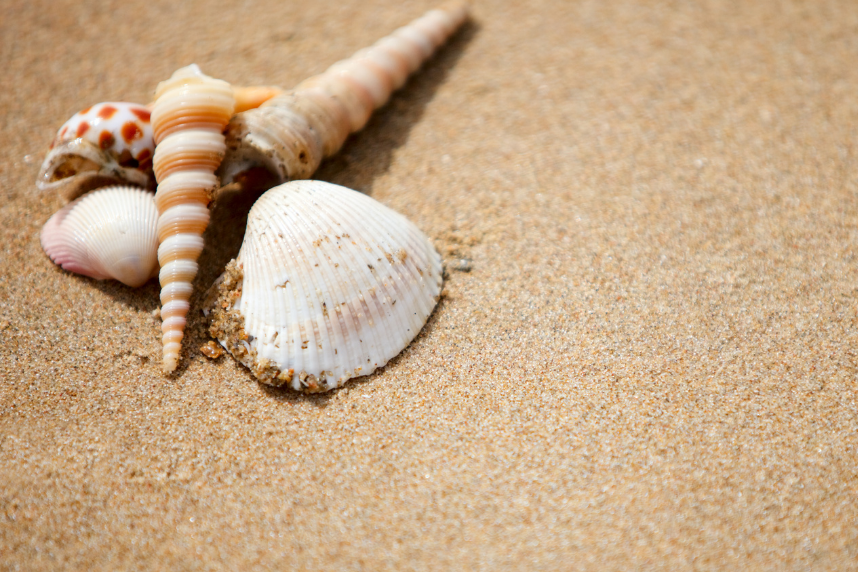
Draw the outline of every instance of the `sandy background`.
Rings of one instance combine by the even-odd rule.
[[[157,83],[190,61],[233,83],[293,85],[420,15],[433,1],[350,0],[316,3],[287,0],[102,2],[5,0],[0,8],[0,119],[4,141],[0,158],[0,570],[245,569],[429,570],[696,569],[820,570],[858,568],[858,415],[855,408],[858,371],[858,198],[858,2],[652,2],[545,0],[525,3],[477,0],[470,23],[316,177],[361,190],[409,217],[433,238],[450,265],[467,257],[471,272],[451,270],[442,301],[417,340],[381,372],[326,395],[310,397],[260,386],[228,355],[212,362],[197,350],[208,338],[204,318],[194,312],[178,377],[161,375],[157,283],[136,290],[70,275],[53,266],[38,246],[38,229],[63,200],[33,186],[38,166],[55,131],[74,112],[100,100],[148,101]],[[231,197],[216,207],[196,286],[202,293],[237,252],[252,197]]]

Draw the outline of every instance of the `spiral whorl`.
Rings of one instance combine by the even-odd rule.
[[[350,134],[363,128],[374,110],[386,103],[392,92],[401,86],[467,18],[466,3],[456,3],[429,12],[348,59],[336,63],[323,73],[305,80],[294,89],[267,101],[258,108],[239,113],[230,121],[226,131],[227,153],[219,172],[224,183],[232,182],[255,168],[263,167],[281,183],[289,180],[307,178],[316,170],[323,159],[336,153]]]
[[[224,156],[225,146],[222,130],[233,113],[235,103],[232,89],[228,83],[205,76],[195,64],[174,72],[172,78],[158,85],[152,117],[156,145],[153,166],[158,185],[155,200],[159,215],[157,230],[159,246],[158,257],[160,267],[163,366],[166,372],[173,372],[177,367],[192,289],[192,282],[197,272],[197,260],[203,248],[203,235],[209,220],[208,204],[213,190],[219,185],[214,173]]]

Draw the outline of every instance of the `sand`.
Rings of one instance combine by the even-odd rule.
[[[0,163],[0,570],[557,570],[789,570],[858,569],[857,379],[858,375],[858,175],[858,4],[850,1],[786,2],[476,1],[472,22],[315,176],[360,190],[409,217],[433,239],[450,268],[442,301],[417,339],[381,371],[321,397],[262,387],[228,355],[211,361],[198,348],[209,339],[202,314],[192,313],[183,361],[176,377],[161,374],[157,283],[135,290],[68,274],[54,266],[39,249],[38,229],[64,201],[32,184],[55,129],[80,108],[105,100],[148,101],[156,84],[190,61],[231,83],[293,85],[420,15],[432,1],[347,0],[323,4],[286,0],[173,2],[144,0],[102,3],[10,0],[0,6],[0,117],[4,139]],[[250,198],[234,197],[216,206],[194,304],[238,250]]]

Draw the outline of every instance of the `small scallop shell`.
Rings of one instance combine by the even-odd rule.
[[[278,182],[307,178],[316,170],[323,159],[337,152],[349,134],[362,129],[375,109],[385,104],[393,91],[399,88],[467,18],[467,4],[456,3],[429,12],[368,48],[358,51],[353,57],[336,63],[323,73],[305,80],[294,89],[264,102],[259,108],[240,113],[231,119],[226,131],[227,152],[218,173],[223,183],[238,182],[253,176],[257,169],[265,170]]]
[[[368,375],[400,353],[420,331],[437,302],[442,282],[441,258],[426,236],[409,220],[366,195],[329,183],[303,180],[286,183],[265,193],[250,210],[245,238],[240,251],[213,288],[207,304],[212,321],[211,334],[262,382],[309,392],[325,391],[340,386],[350,378]]]
[[[52,261],[66,270],[101,280],[111,278],[118,280],[131,287],[140,286],[157,274],[158,267],[156,254],[157,242],[155,227],[158,215],[152,193],[138,188],[113,186],[97,190],[69,204],[50,218],[43,228],[40,239],[43,249]]]
[[[215,172],[225,152],[223,129],[233,113],[235,101],[231,86],[226,82],[208,77],[194,64],[174,72],[173,77],[158,85],[152,119],[157,146],[154,159],[154,169],[158,183],[155,201],[159,214],[157,229],[160,270],[163,359],[164,371],[171,372],[177,368],[192,289],[192,284],[197,272],[197,260],[203,248],[203,234],[209,222],[208,204],[218,184]]]
[[[44,191],[62,186],[66,199],[72,199],[92,188],[103,185],[107,182],[129,184],[146,188],[154,188],[155,181],[152,169],[152,160],[155,147],[149,109],[136,103],[118,102],[106,102],[95,105],[76,114],[60,128],[43,163],[37,178],[37,186]]]

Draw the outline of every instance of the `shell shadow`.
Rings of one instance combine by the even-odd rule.
[[[98,280],[88,277],[64,271],[57,267],[56,270],[67,275],[73,280],[81,281],[109,296],[114,300],[137,312],[152,312],[160,307],[160,289],[157,278],[152,278],[140,287],[133,288],[115,280]]]
[[[417,125],[440,85],[445,83],[450,72],[464,53],[466,47],[479,31],[479,24],[469,19],[428,62],[399,90],[395,92],[387,104],[375,112],[363,130],[350,136],[340,151],[321,165],[312,178],[333,183],[371,195],[373,180],[388,171],[391,165],[394,151],[406,143],[413,127]]]

